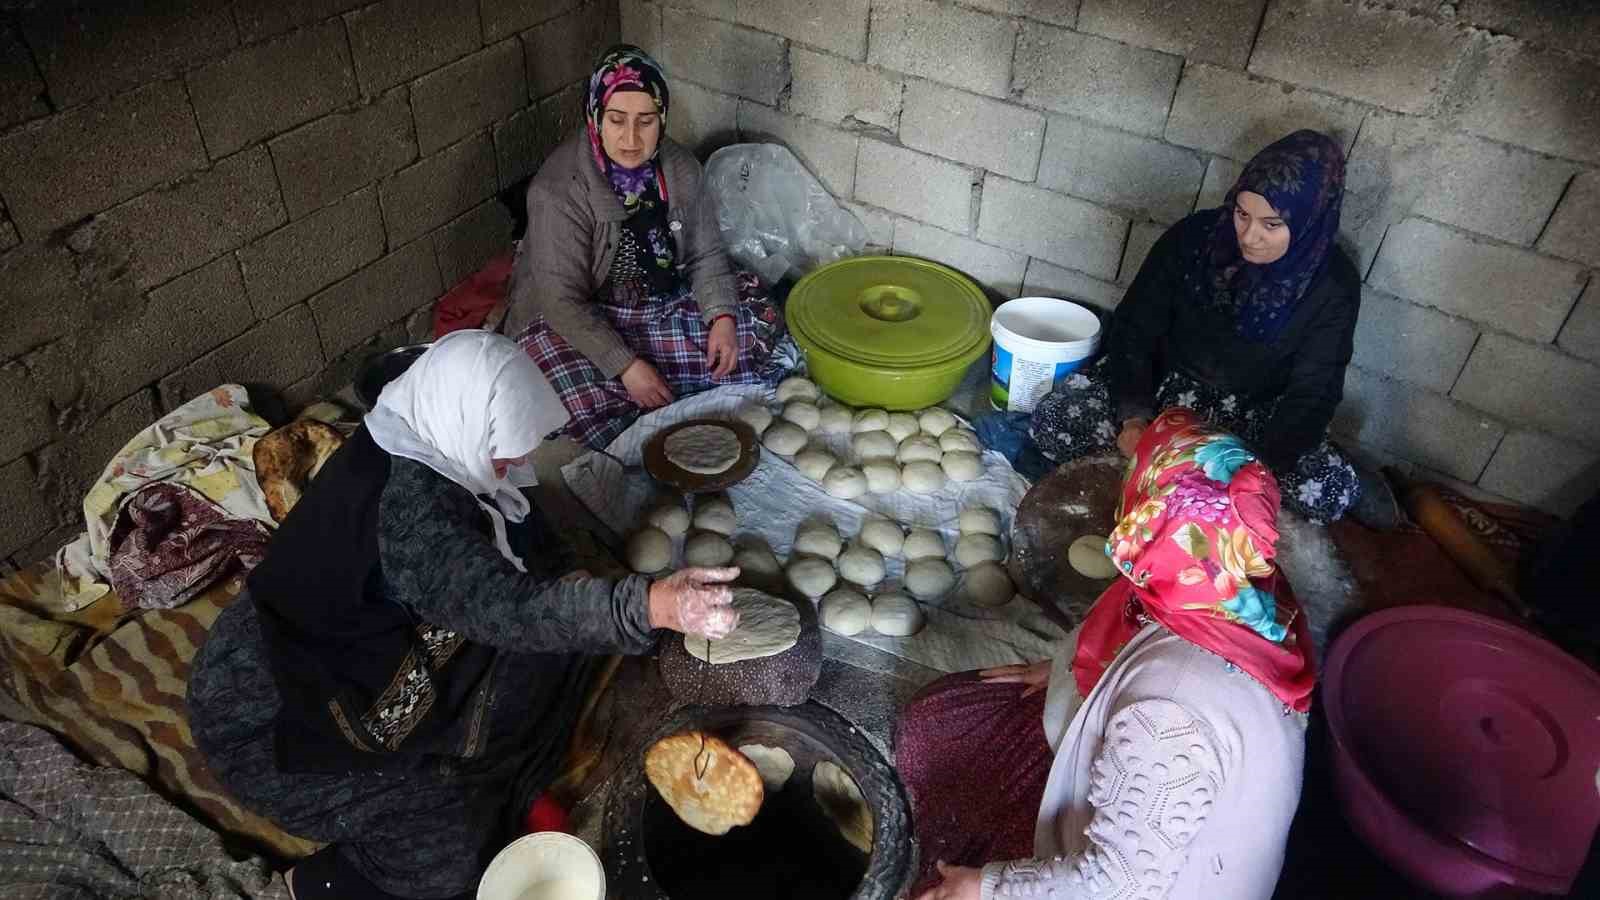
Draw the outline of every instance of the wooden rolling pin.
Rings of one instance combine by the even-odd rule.
[[[1443,497],[1436,486],[1425,482],[1408,482],[1396,472],[1386,470],[1386,474],[1400,487],[1403,504],[1409,517],[1431,537],[1477,586],[1505,602],[1517,614],[1527,616],[1528,610],[1517,591],[1513,566],[1494,553]]]

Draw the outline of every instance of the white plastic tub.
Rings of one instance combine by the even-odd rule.
[[[991,403],[996,409],[1030,413],[1037,404],[1059,381],[1077,370],[1096,352],[1100,336],[1100,321],[1092,311],[1072,301],[1043,297],[1024,297],[1003,303],[991,317],[990,328],[994,341],[992,351]]]
[[[477,900],[606,900],[606,883],[603,865],[593,849],[583,840],[561,832],[540,832],[524,836],[506,846],[491,862],[480,881]]]

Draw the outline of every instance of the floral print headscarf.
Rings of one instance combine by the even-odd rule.
[[[1281,334],[1301,300],[1325,268],[1339,230],[1345,175],[1345,158],[1338,141],[1313,130],[1299,130],[1267,146],[1250,161],[1226,196],[1209,238],[1196,248],[1187,285],[1197,301],[1233,317],[1237,335],[1251,341],[1270,342]],[[1242,257],[1232,219],[1235,198],[1243,190],[1263,195],[1290,228],[1290,245],[1284,256],[1271,264],[1251,264]]]
[[[645,93],[653,99],[664,132],[670,99],[669,91],[660,65],[641,48],[619,43],[602,54],[589,81],[585,104],[587,130],[594,159],[601,172],[606,175],[626,210],[632,215],[645,194],[655,191],[665,200],[666,186],[658,183],[654,157],[637,168],[629,169],[616,164],[605,153],[601,136],[601,122],[607,104],[616,93],[632,91]]]
[[[1308,630],[1287,581],[1274,563],[1279,492],[1274,477],[1236,437],[1209,429],[1193,411],[1176,408],[1165,412],[1145,430],[1125,478],[1115,526],[1105,549],[1122,577],[1099,598],[1083,623],[1072,667],[1081,692],[1086,697],[1115,657],[1147,620],[1153,620],[1256,678],[1288,706],[1298,711],[1308,711],[1315,678]]]

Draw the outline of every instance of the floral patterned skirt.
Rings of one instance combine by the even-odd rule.
[[[1058,464],[1114,450],[1118,427],[1110,394],[1106,358],[1067,378],[1038,403],[1028,433],[1043,455]],[[1360,483],[1354,468],[1342,453],[1325,440],[1299,458],[1292,470],[1275,472],[1285,505],[1317,523],[1339,520],[1360,498]],[[1162,381],[1157,392],[1157,410],[1180,406],[1194,410],[1210,424],[1233,433],[1252,445],[1260,441],[1276,407],[1274,402],[1248,404],[1240,398],[1178,372],[1170,372]]]

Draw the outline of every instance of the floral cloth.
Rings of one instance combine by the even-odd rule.
[[[221,507],[190,487],[158,481],[134,492],[122,506],[111,535],[110,581],[125,608],[171,609],[189,601],[226,576],[250,571],[264,558],[272,535],[265,525],[254,519],[229,517]]]
[[[1279,497],[1275,478],[1236,437],[1209,429],[1196,413],[1180,408],[1166,411],[1146,429],[1125,478],[1115,526],[1105,550],[1123,577],[1099,598],[1084,622],[1072,666],[1081,696],[1087,696],[1121,649],[1150,619],[1253,676],[1294,711],[1308,711],[1315,679],[1308,627],[1280,570],[1273,565]]]

